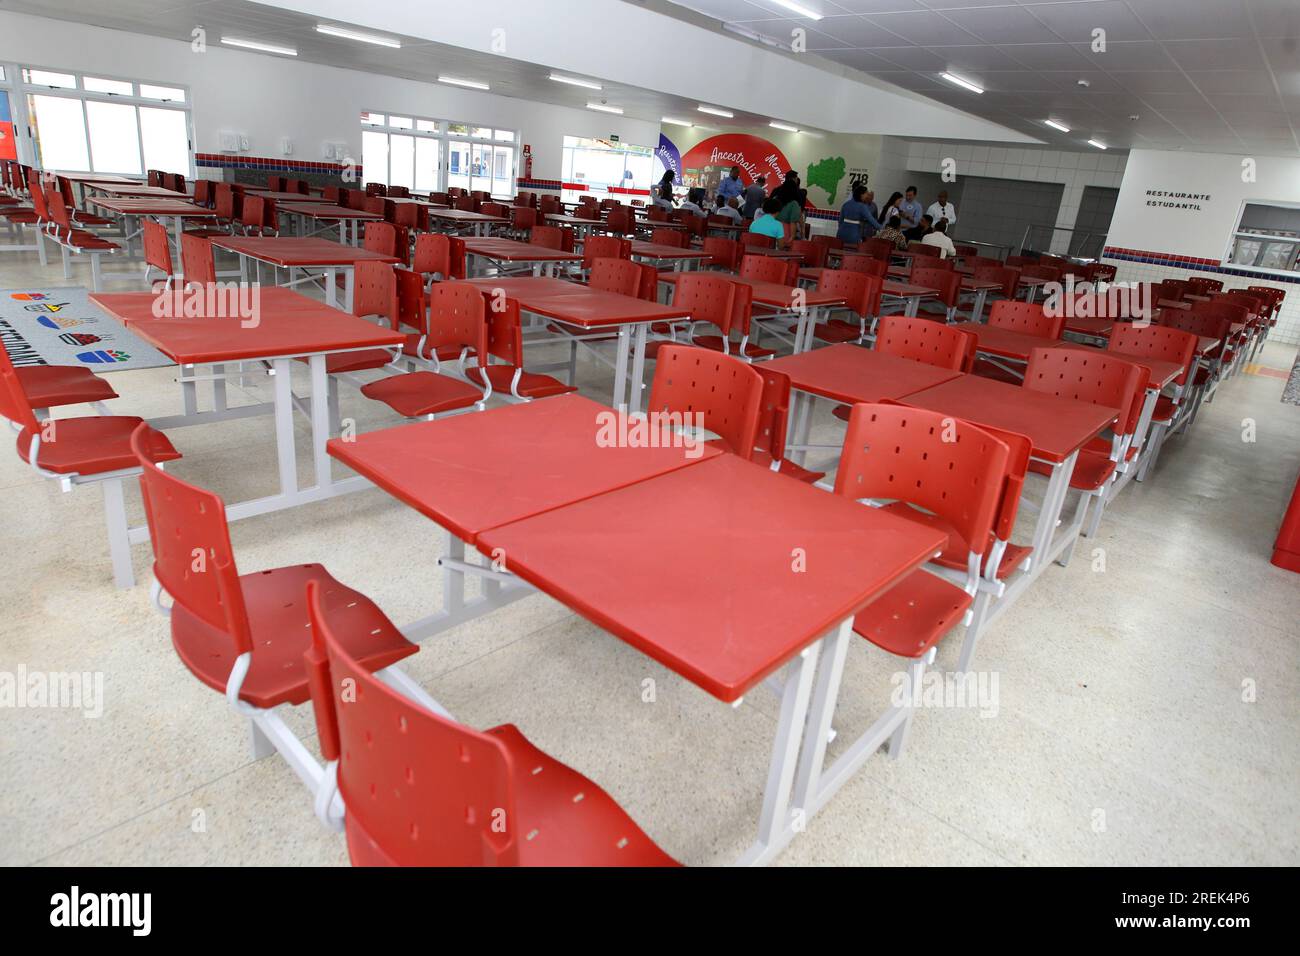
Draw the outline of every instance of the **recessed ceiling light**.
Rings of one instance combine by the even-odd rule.
[[[1102,150],[1108,149],[1106,145],[1098,141],[1091,139],[1087,141],[1089,145]]]
[[[1046,125],[1063,133],[1069,133],[1070,129],[1063,125],[1050,119],[1048,119],[1043,121]]]
[[[941,77],[947,81],[977,94],[982,94],[984,90],[970,82],[946,72],[941,74]]]
[[[222,36],[220,40],[221,44],[264,52],[290,56],[297,56],[297,50],[293,48],[239,38]]]
[[[590,81],[558,74],[552,73],[548,76],[550,80],[563,83],[595,90],[602,90],[601,84]]]
[[[664,116],[661,121],[668,124],[677,125],[687,127],[692,127],[695,125],[690,121],[678,118]]]
[[[726,118],[734,118],[734,113],[718,108],[704,105],[700,105],[696,108],[702,112]]]
[[[448,76],[440,75],[438,78],[438,82],[481,90],[490,90],[489,84],[476,81]]]
[[[387,47],[401,49],[401,44],[399,40],[379,35],[355,31],[332,25],[324,24],[317,24],[315,28],[318,33]]]
[[[799,15],[815,20],[821,20],[823,15],[794,0],[773,0],[774,3],[791,11]]]
[[[619,115],[623,115],[624,109],[599,103],[591,102],[587,102],[587,108],[590,109]]]
[[[797,127],[777,121],[771,121],[769,124],[770,127],[794,133],[800,132]]]

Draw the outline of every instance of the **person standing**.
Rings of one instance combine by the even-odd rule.
[[[870,211],[871,219],[879,223],[883,223],[879,209],[875,201],[875,196],[874,191],[868,188],[865,194],[864,199],[866,205]],[[879,229],[878,225],[871,233],[867,233],[865,229],[863,238],[869,238],[873,233]]]
[[[740,179],[740,170],[739,166],[733,166],[728,177],[721,180],[717,192],[717,198],[724,202],[732,198],[738,198],[745,192],[745,188]]]
[[[937,199],[926,211],[936,225],[941,221],[947,221],[947,231],[950,231],[957,221],[955,206],[948,202],[948,194],[946,190],[942,190],[937,195]]]
[[[656,189],[654,200],[656,205],[672,210],[674,207],[673,184],[676,176],[672,170],[668,168],[663,175]]]
[[[857,185],[853,189],[851,198],[842,205],[837,233],[837,237],[847,246],[855,245],[863,239],[872,235],[881,227],[864,198],[869,194],[864,186]]]
[[[898,207],[898,212],[904,229],[914,228],[919,225],[924,211],[920,203],[917,199],[917,186],[907,186],[903,200]]]
[[[760,210],[767,196],[766,185],[766,179],[764,175],[759,175],[753,183],[744,190],[743,197],[743,206],[740,214],[746,219],[754,219]]]
[[[895,191],[890,196],[887,202],[877,217],[878,221],[885,223],[894,216],[901,216],[898,209],[903,197],[902,193]]]

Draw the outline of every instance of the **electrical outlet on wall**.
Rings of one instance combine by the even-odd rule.
[[[239,139],[239,149],[242,151],[248,151],[250,147],[249,139],[246,134],[240,134]]]
[[[233,152],[239,150],[239,136],[235,132],[229,131],[221,131],[219,135],[220,137],[220,147],[222,151]]]
[[[294,145],[291,139],[286,137],[282,138],[281,147],[283,155],[289,156],[293,154]]]

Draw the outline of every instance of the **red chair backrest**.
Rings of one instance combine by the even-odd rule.
[[[663,227],[652,230],[650,242],[680,248],[686,248],[688,243],[685,231]]]
[[[775,248],[775,241],[774,237],[752,232],[747,232],[742,235],[740,240],[743,246],[747,248],[752,247],[770,249]]]
[[[310,184],[305,179],[297,179],[286,182],[286,191],[295,192],[301,195],[310,195]]]
[[[737,284],[720,275],[698,272],[681,274],[676,283],[673,295],[673,306],[688,311],[693,321],[710,323],[720,328],[725,337],[730,331],[734,318]]]
[[[244,196],[239,221],[243,226],[254,229],[260,232],[265,225],[264,218],[264,199],[256,194]]]
[[[1030,335],[1053,339],[1061,339],[1063,332],[1066,318],[1065,314],[1049,315],[1044,304],[1005,300],[995,302],[991,308],[988,323],[991,326]]]
[[[878,258],[888,259],[895,250],[895,245],[891,240],[872,237],[860,243],[859,250],[862,254]]]
[[[387,193],[387,188],[385,184],[374,182],[369,182],[365,184],[365,193],[368,197],[379,196],[385,196]]]
[[[325,186],[322,191],[322,202],[327,203],[333,203],[342,205],[346,205],[343,194],[344,190],[340,187],[332,186]]]
[[[1207,336],[1217,339],[1222,343],[1226,343],[1230,337],[1232,320],[1221,313],[1213,313],[1196,310],[1162,309],[1152,318],[1155,323],[1165,327],[1174,328],[1200,336]]]
[[[200,179],[195,181],[192,201],[197,205],[204,208],[210,208],[212,203],[213,185],[211,181],[204,179]]]
[[[839,268],[845,271],[859,272],[868,275],[884,279],[888,272],[889,264],[887,260],[871,256],[859,254],[845,254],[841,256]]]
[[[1156,301],[1165,300],[1179,303],[1189,288],[1187,280],[1165,279],[1160,282],[1154,293]]]
[[[983,265],[974,268],[971,278],[978,282],[997,282],[1001,284],[1001,293],[1008,298],[1014,297],[1016,287],[1021,271],[1017,268],[995,265],[991,266]]]
[[[594,290],[607,291],[635,297],[639,296],[642,279],[642,271],[639,264],[628,259],[618,258],[597,258],[592,261],[588,286]]]
[[[734,271],[737,267],[741,257],[743,247],[739,241],[724,237],[712,236],[704,238],[702,249],[709,257],[705,262],[710,265],[716,265],[727,271]]]
[[[412,229],[418,227],[420,207],[414,203],[394,202],[390,196],[385,201],[384,215],[386,221],[394,225]]]
[[[647,413],[680,413],[700,416],[703,427],[719,436],[730,451],[747,460],[752,458],[758,434],[760,411],[764,389],[764,379],[751,365],[739,359],[710,350],[691,346],[665,345],[658,351]],[[717,279],[729,285],[726,279]]]
[[[466,253],[464,240],[458,237],[452,237],[442,234],[421,234],[416,239],[412,270],[423,275],[439,274],[445,279],[466,279]]]
[[[968,255],[963,257],[963,264],[973,270],[985,267],[1003,267],[1006,265],[1003,261],[996,258],[976,255]]]
[[[826,268],[822,272],[816,288],[820,292],[842,296],[849,311],[862,318],[870,318],[879,314],[883,283],[880,277],[849,270],[835,270]]]
[[[461,211],[467,211],[478,212],[479,202],[473,196],[467,195],[456,196],[454,204],[454,208]]]
[[[1174,384],[1184,385],[1194,363],[1198,339],[1190,333],[1156,324],[1144,325],[1133,323],[1118,323],[1113,327],[1107,346],[1108,350],[1139,357],[1156,358],[1177,363],[1183,370]]]
[[[0,416],[21,428],[27,429],[36,434],[40,433],[40,424],[36,418],[30,402],[4,345],[0,343]]]
[[[552,214],[563,214],[563,205],[561,200],[555,196],[547,195],[539,197],[538,208],[539,212],[543,215]]]
[[[941,412],[887,404],[858,404],[853,407],[837,472],[835,493],[854,499],[882,499],[902,501],[934,513],[954,528],[968,543],[973,553],[983,556],[990,543],[990,532],[1004,489],[1009,453],[1007,445],[981,428]]]
[[[583,269],[590,269],[595,260],[603,258],[612,258],[631,259],[631,241],[625,238],[607,235],[589,235],[584,242],[583,249]]]
[[[479,211],[484,214],[504,218],[509,218],[511,207],[501,203],[491,202],[485,202],[480,205]]]
[[[891,315],[880,318],[877,328],[874,350],[883,353],[954,371],[967,371],[973,361],[977,337],[969,331],[922,318]]]
[[[961,275],[949,269],[931,267],[928,263],[923,266],[918,262],[914,262],[908,281],[912,284],[920,287],[934,289],[938,292],[938,300],[949,309],[957,306],[961,290]]]
[[[171,254],[171,247],[166,227],[151,219],[145,219],[142,224],[144,258],[147,264],[162,271],[167,276],[173,275],[174,271]]]
[[[1213,292],[1221,291],[1223,287],[1223,281],[1218,279],[1202,276],[1191,276],[1188,280],[1189,291],[1194,294],[1203,296]]]
[[[553,226],[535,226],[530,233],[529,242],[544,248],[559,250],[563,249],[564,236],[561,228]]]
[[[352,314],[358,317],[381,316],[386,318],[390,327],[396,331],[399,327],[395,267],[388,263],[361,260],[355,264],[353,307]]]
[[[798,261],[757,254],[743,256],[738,274],[743,278],[792,286],[797,282],[798,268]]]
[[[1144,400],[1148,371],[1142,366],[1099,349],[1062,347],[1058,348],[1036,348],[1031,351],[1022,386],[1030,390],[1117,409],[1119,414],[1112,428],[1116,435],[1131,435],[1137,421],[1140,403]]]
[[[199,236],[183,234],[181,238],[182,245],[181,250],[183,277],[186,285],[195,284],[205,286],[217,282],[213,249],[210,239]]]
[[[915,257],[917,256],[940,259],[942,250],[937,246],[929,245],[917,241],[908,243],[907,251]]]
[[[326,760],[337,761],[337,785],[345,805],[349,853],[354,864],[440,866],[518,865],[520,835],[514,830],[519,817],[513,781],[524,768],[514,768],[511,755],[501,741],[419,707],[403,695],[392,690],[350,656],[332,632],[323,609],[319,587],[312,581],[306,589],[313,644],[305,655],[321,751]]]
[[[365,224],[363,243],[363,249],[389,256],[397,257],[397,232],[393,225],[387,222],[371,221]]]
[[[775,463],[784,459],[792,384],[789,376],[782,372],[765,367],[765,363],[759,363],[753,366],[762,375],[763,385],[759,415],[756,448],[767,453]]]
[[[826,265],[829,247],[822,243],[810,240],[798,239],[791,243],[791,250],[800,253],[802,257],[802,266],[809,268],[822,268]]]
[[[389,197],[406,198],[410,198],[410,191],[409,187],[403,186],[397,186],[389,185],[386,195]]]
[[[605,224],[608,231],[623,234],[634,234],[636,225],[635,220],[635,213],[631,207],[617,206],[610,209]],[[594,209],[590,215],[596,216]]]
[[[510,208],[509,214],[512,228],[520,231],[532,229],[538,222],[538,210],[530,205],[515,205]]]
[[[236,218],[235,195],[231,185],[223,182],[214,183],[215,211],[218,219],[232,221]]]
[[[826,234],[819,234],[811,237],[811,241],[822,245],[830,249],[842,249],[844,244],[838,236]]]
[[[426,335],[425,352],[430,355],[442,348],[453,346],[463,351],[470,350],[474,356],[486,356],[489,348],[488,340],[487,301],[479,288],[460,281],[448,281],[435,284],[428,292],[427,325],[421,329]],[[398,270],[399,274],[418,275],[407,270]]]

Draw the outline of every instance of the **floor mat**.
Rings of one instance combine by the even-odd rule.
[[[47,287],[0,290],[0,339],[15,366],[57,365],[90,367],[97,372],[158,367],[174,364],[167,357],[128,330],[89,301],[87,288],[81,287]]]

